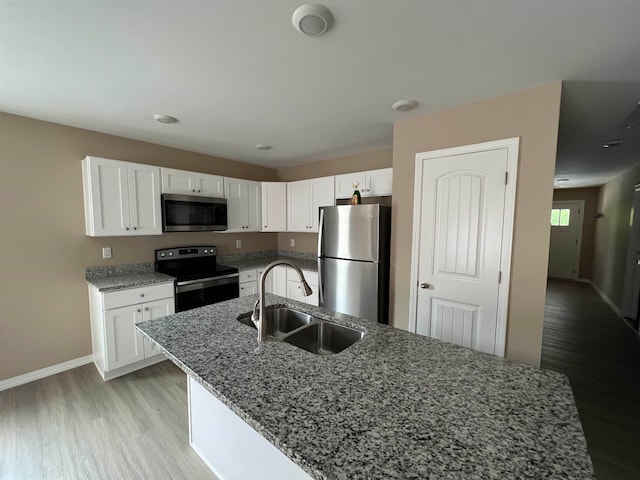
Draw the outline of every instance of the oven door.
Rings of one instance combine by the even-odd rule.
[[[239,275],[236,273],[218,277],[180,282],[176,282],[175,306],[176,312],[179,312],[239,297]]]

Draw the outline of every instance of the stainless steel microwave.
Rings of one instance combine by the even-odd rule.
[[[212,231],[223,231],[227,229],[227,200],[223,198],[208,197],[174,194],[162,194],[162,208],[163,232]]]

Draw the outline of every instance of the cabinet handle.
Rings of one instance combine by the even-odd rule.
[[[191,191],[194,193],[196,193],[196,190],[194,189]]]
[[[144,297],[145,295],[146,294],[142,293],[141,292],[140,297]]]
[[[130,229],[130,227],[126,227],[126,230],[129,231]]]
[[[139,313],[143,310],[140,309],[135,310]]]
[[[133,230],[137,230],[137,227],[133,227]]]
[[[197,190],[198,193],[201,193],[201,190]]]
[[[267,228],[267,225],[264,225],[264,228]]]
[[[144,309],[145,311],[149,311],[149,307],[145,307]]]

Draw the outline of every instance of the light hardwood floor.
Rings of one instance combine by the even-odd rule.
[[[0,392],[0,480],[126,480],[130,479],[151,480],[175,479],[212,480],[216,478],[190,447],[188,439],[186,376],[168,360],[131,374],[104,383],[92,364],[75,369],[5,391]]]
[[[624,323],[588,284],[561,280],[548,280],[541,366],[566,374],[570,379],[587,442],[598,480],[640,480],[640,340],[634,331]]]

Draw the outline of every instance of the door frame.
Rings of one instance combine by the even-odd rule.
[[[578,231],[577,248],[575,262],[575,271],[571,279],[575,280],[579,278],[582,241],[582,240],[585,210],[585,200],[583,199],[581,200],[561,200],[552,202],[552,209],[558,208],[558,205],[561,209],[563,205],[575,204],[579,204],[580,214],[580,222]],[[550,243],[549,248],[552,247]]]
[[[418,271],[420,250],[419,246],[421,225],[420,207],[422,203],[422,185],[423,161],[439,158],[502,149],[507,149],[507,169],[505,178],[506,184],[504,205],[503,228],[501,241],[502,247],[500,261],[501,277],[498,288],[498,299],[495,350],[494,355],[505,357],[508,306],[513,235],[514,227],[516,193],[520,136],[500,140],[416,153],[415,158],[415,166],[412,247],[411,254],[409,326],[409,331],[416,333],[417,323],[417,294],[419,286]]]

